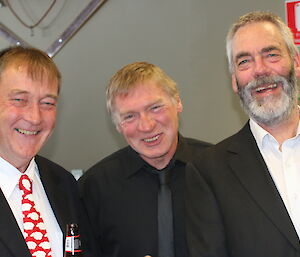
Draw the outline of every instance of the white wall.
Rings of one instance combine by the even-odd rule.
[[[181,120],[181,130],[184,135],[193,137],[215,143],[232,134],[242,126],[246,119],[239,106],[238,99],[232,94],[230,77],[227,68],[225,52],[225,36],[230,24],[240,15],[253,10],[264,10],[273,11],[284,17],[284,1],[264,0],[229,0],[225,1],[211,0],[107,0],[103,7],[93,16],[54,58],[63,75],[63,81],[56,129],[52,137],[42,151],[43,155],[59,163],[69,170],[77,168],[86,169],[99,160],[126,144],[121,137],[115,130],[105,110],[105,88],[108,80],[118,69],[131,62],[144,60],[158,65],[168,73],[178,84],[181,93],[184,109]],[[6,16],[0,14],[0,22],[5,23]],[[74,8],[66,8],[65,12],[74,12]],[[48,41],[52,43],[53,35],[46,35],[42,37],[52,37]],[[6,43],[1,39],[0,47]],[[12,26],[19,26],[15,20]],[[71,6],[72,0],[66,3]]]

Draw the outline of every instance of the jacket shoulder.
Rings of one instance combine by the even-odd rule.
[[[192,147],[201,148],[205,148],[213,145],[214,144],[204,141],[193,138],[189,138],[185,137],[184,139],[186,143],[187,144]]]
[[[240,152],[245,148],[250,148],[254,143],[255,145],[254,139],[250,130],[247,123],[241,130],[231,136],[228,137],[216,144],[206,149],[198,160],[194,162],[197,166],[202,166],[214,167],[215,170],[217,166],[220,167],[228,162],[228,158]]]
[[[43,170],[43,171],[46,170],[52,174],[52,175],[62,177],[60,178],[70,179],[74,180],[75,179],[73,175],[68,171],[60,165],[42,156],[38,155],[36,157],[35,155],[35,160],[40,171]]]
[[[128,166],[129,159],[132,155],[132,151],[134,151],[128,146],[124,147],[111,154],[99,161],[88,169],[83,176],[84,177],[91,177],[98,176],[96,177],[102,176],[107,173],[112,174],[115,172],[119,172],[123,170],[123,168]]]

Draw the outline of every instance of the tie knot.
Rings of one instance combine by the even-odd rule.
[[[166,177],[166,171],[162,170],[164,171],[160,171],[158,174],[160,185],[164,185],[167,184]]]
[[[32,182],[28,176],[26,175],[21,175],[19,182],[19,186],[20,190],[21,190],[25,193],[31,193],[32,191]]]

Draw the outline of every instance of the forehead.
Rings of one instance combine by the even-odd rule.
[[[284,40],[282,35],[277,27],[273,24],[269,22],[253,22],[255,23],[248,24],[238,29],[238,30],[234,36],[232,42],[233,56],[234,59],[239,53],[243,52],[251,54],[258,52],[267,47],[273,46],[287,53],[287,47]]]
[[[12,88],[26,89],[29,91],[32,89],[36,90],[38,86],[42,90],[46,89],[52,91],[58,91],[58,83],[57,79],[49,75],[46,71],[34,74],[31,74],[28,70],[26,66],[22,65],[8,65],[2,72],[0,76],[0,81],[1,87]]]
[[[127,93],[125,94],[120,94],[115,97],[114,102],[114,106],[116,111],[121,111],[121,112],[129,110],[134,110],[154,103],[160,101],[170,101],[170,96],[164,91],[162,87],[155,82],[150,81],[148,82],[143,82],[138,84]]]

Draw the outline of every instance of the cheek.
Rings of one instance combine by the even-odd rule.
[[[175,111],[173,111],[171,112],[167,115],[163,116],[161,122],[165,124],[167,126],[176,126],[177,128],[179,120],[178,113]]]
[[[53,128],[55,126],[56,120],[56,110],[55,112],[45,113],[43,115],[43,119],[46,123],[49,128]]]
[[[128,126],[121,128],[120,132],[124,137],[125,139],[129,139],[135,137],[137,135],[137,131],[134,126],[128,125],[130,126],[126,125]]]
[[[255,78],[248,72],[244,72],[241,74],[242,73],[236,74],[236,81],[237,85],[236,86],[244,87],[245,86]]]
[[[290,65],[288,65],[280,69],[280,66],[278,69],[277,74],[285,77],[288,76],[292,69],[292,66]]]

